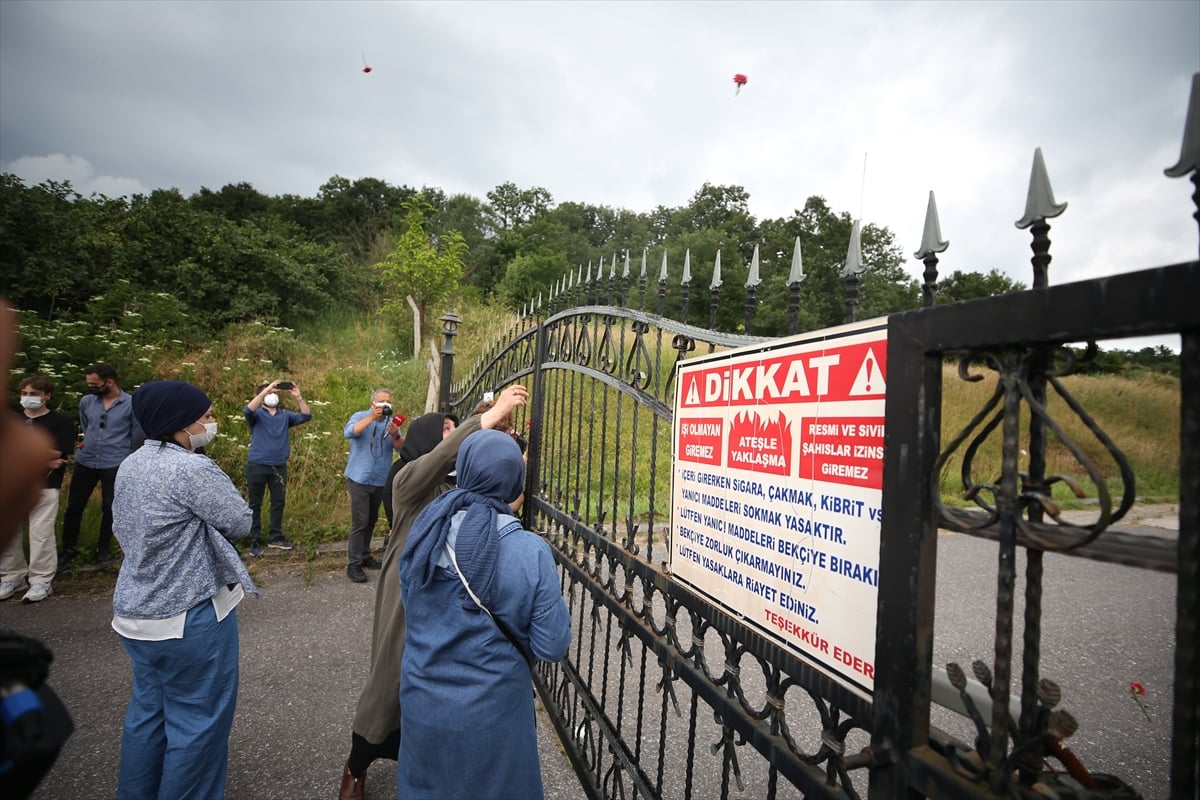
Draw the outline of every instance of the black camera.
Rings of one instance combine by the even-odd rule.
[[[294,387],[294,383],[290,381],[281,381],[277,383],[277,389],[286,391],[290,390]]]
[[[381,413],[384,418],[390,419],[393,415],[393,408],[391,404],[385,402],[379,404],[379,408],[381,409]]]

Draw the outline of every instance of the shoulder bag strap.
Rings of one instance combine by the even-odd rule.
[[[534,669],[534,659],[531,653],[520,642],[506,623],[494,615],[482,603],[478,597],[473,591],[459,568],[454,549],[447,543],[445,548],[454,566],[460,581],[475,604],[492,619],[506,638],[514,645],[525,660],[531,671]],[[519,521],[514,521],[499,532],[501,536],[522,525]]]

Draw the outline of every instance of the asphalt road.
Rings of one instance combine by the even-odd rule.
[[[231,737],[227,796],[233,800],[318,800],[335,798],[356,698],[367,668],[374,585],[348,582],[335,555],[322,558],[335,567],[304,576],[304,561],[296,554],[258,573],[262,598],[247,598],[239,608],[241,675],[237,713]],[[1149,798],[1167,797],[1176,576],[1053,555],[1047,557],[1042,674],[1063,686],[1063,705],[1079,719],[1081,729],[1068,744],[1092,771],[1118,774]],[[131,683],[128,659],[111,627],[111,582],[62,578],[58,593],[41,604],[0,603],[0,626],[19,629],[44,641],[56,654],[50,680],[73,714],[77,730],[34,797],[39,800],[114,797],[121,727]],[[996,551],[992,543],[945,533],[939,537],[939,583],[934,663],[992,661]],[[538,727],[546,795],[551,800],[573,800],[583,794],[544,716]],[[368,798],[395,797],[395,770],[392,762],[377,762],[368,774]],[[933,723],[969,741],[974,735],[963,718],[938,708]],[[1149,720],[1128,693],[1131,680],[1146,686]],[[762,787],[748,786],[742,797],[757,798]],[[682,787],[667,787],[667,797],[682,796]]]
[[[337,794],[342,768],[350,747],[350,727],[357,698],[368,668],[375,572],[367,585],[350,583],[341,568],[316,572],[310,579],[273,567],[274,575],[256,575],[262,596],[243,600],[238,609],[241,654],[238,705],[231,735],[227,795],[230,800],[333,800]],[[71,712],[77,729],[33,797],[37,800],[89,800],[115,797],[122,725],[131,685],[130,661],[111,627],[111,590],[79,594],[66,578],[61,591],[38,605],[0,602],[0,626],[14,628],[43,640],[55,654],[50,681]],[[547,798],[578,798],[578,783],[545,718],[538,721]],[[379,761],[368,772],[367,797],[376,799],[396,797],[395,762]],[[297,566],[289,572],[302,573],[302,561]]]

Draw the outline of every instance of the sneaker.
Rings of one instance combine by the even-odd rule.
[[[257,557],[261,555],[264,550],[264,547],[261,540],[255,539],[250,542],[248,550],[249,554],[253,557]]]
[[[107,551],[97,550],[94,557],[94,563],[100,567],[105,567],[113,564],[117,559]]]
[[[58,553],[58,569],[63,570],[68,568],[77,557],[77,551],[73,549],[64,549]]]
[[[271,548],[289,551],[293,549],[294,545],[291,541],[281,538],[279,539],[274,539],[270,541],[268,546]]]
[[[42,601],[52,594],[52,586],[50,582],[35,582],[31,584],[29,591],[22,597],[22,603],[26,604],[38,602]]]
[[[0,581],[0,601],[5,600],[13,596],[18,592],[26,588],[27,584],[26,578],[23,577],[18,580],[10,581]]]
[[[369,581],[361,566],[352,564],[347,566],[347,575],[352,582],[363,583]]]
[[[382,566],[382,562],[375,558],[368,555],[362,559],[362,567],[365,569],[379,570]]]

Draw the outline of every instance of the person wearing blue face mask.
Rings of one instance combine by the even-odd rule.
[[[218,430],[210,400],[200,388],[178,381],[149,381],[132,395],[133,411],[149,439],[122,463],[117,474],[113,511],[117,537],[125,553],[114,592],[112,624],[130,658],[134,679],[123,730],[117,799],[191,797],[218,800],[224,796],[229,736],[233,720],[239,680],[239,645],[236,607],[247,592],[258,592],[231,540],[244,537],[250,531],[251,510],[227,475],[210,458],[195,451],[211,443]]]

